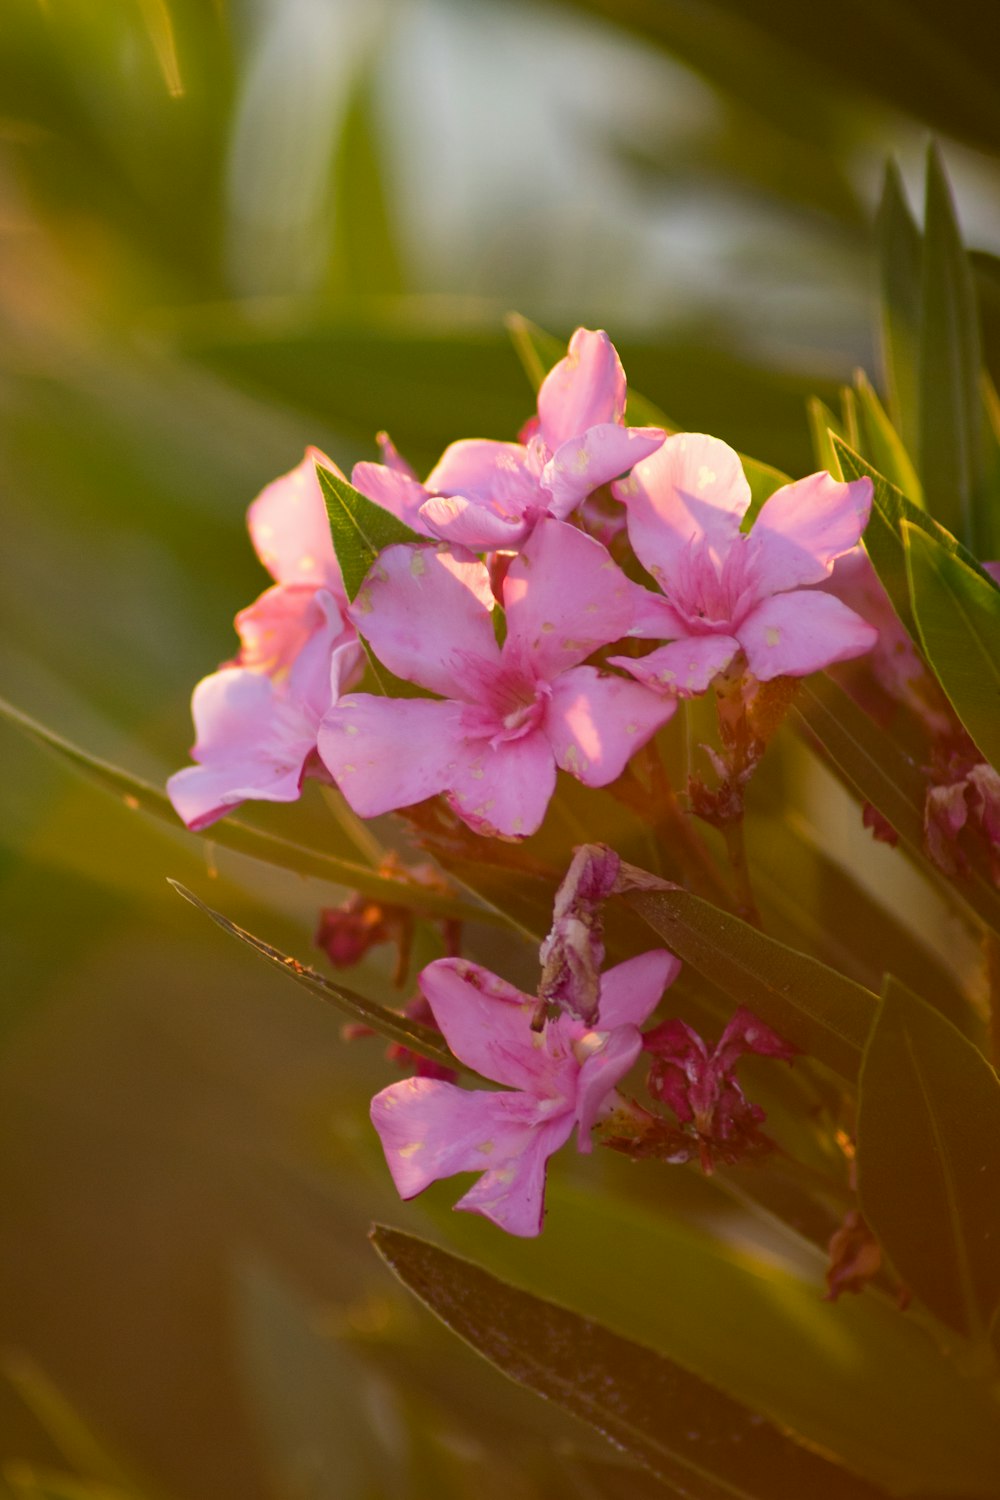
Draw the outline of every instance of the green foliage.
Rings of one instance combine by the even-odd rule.
[[[932,535],[904,520],[901,525],[913,612],[927,658],[956,711],[983,755],[995,766],[1000,765],[1000,589],[978,569],[973,569]]]
[[[1000,1083],[991,1065],[957,1030],[904,986],[890,976],[865,1055],[860,1086],[858,1122],[859,1189],[865,1214],[907,1287],[951,1327],[983,1345],[1000,1297],[1000,1262],[995,1251],[1000,1234]]]
[[[364,578],[376,560],[380,551],[392,544],[421,542],[425,540],[386,510],[370,501],[340,476],[318,463],[316,470],[329,515],[335,550],[349,599],[355,600]]]

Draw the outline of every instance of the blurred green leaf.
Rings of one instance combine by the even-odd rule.
[[[922,270],[919,363],[919,466],[928,507],[939,521],[976,553],[981,544],[974,502],[981,481],[980,336],[973,278],[956,217],[950,188],[938,148],[932,144],[927,155],[926,206]]]
[[[0,1479],[7,1488],[0,1491],[5,1500],[145,1500],[144,1496],[134,1489],[124,1489],[20,1463],[9,1463],[0,1470]]]
[[[913,760],[828,677],[817,675],[801,685],[792,713],[812,733],[835,767],[862,802],[870,803],[885,817],[922,870],[939,884],[950,900],[964,904],[996,932],[1000,932],[1000,895],[989,878],[976,868],[960,883],[946,882],[924,854],[924,810],[927,784],[924,776]]]
[[[1000,766],[1000,589],[923,531],[903,521],[902,530],[913,610],[926,655],[948,697],[979,750],[995,767]]]
[[[716,984],[738,1004],[746,1005],[790,1042],[829,1065],[849,1081],[856,1077],[877,1004],[876,995],[807,955],[796,952],[738,918],[679,888],[670,890],[631,891],[625,899],[681,958]]]
[[[898,167],[892,158],[887,163],[883,192],[877,219],[877,238],[881,287],[880,320],[880,354],[892,421],[908,454],[920,456],[920,410],[919,365],[922,238],[909,207]]]
[[[1000,1082],[985,1058],[949,1022],[891,976],[865,1055],[859,1097],[857,1162],[862,1210],[905,1284],[940,1318],[972,1339],[983,1339],[1000,1298]]]
[[[418,907],[429,915],[483,920],[488,918],[482,909],[431,888],[416,890],[412,883],[328,853],[299,844],[245,824],[234,818],[226,818],[206,829],[195,831],[192,836],[297,874],[321,879],[393,904]],[[121,799],[129,809],[146,811],[180,833],[183,828],[166,794],[161,789],[86,752],[0,699],[0,716],[69,763],[86,777]]]
[[[786,1486],[820,1500],[861,1500],[882,1493],[797,1444],[747,1409],[666,1359],[590,1320],[505,1283],[479,1267],[400,1231],[378,1226],[371,1233],[375,1248],[400,1280],[450,1328],[508,1376],[560,1405],[597,1429],[659,1477],[695,1500],[767,1500]]]
[[[893,484],[914,504],[923,508],[923,493],[919,478],[910,456],[863,371],[859,370],[855,376],[855,397],[860,425],[864,436],[863,451],[870,456],[873,466]]]
[[[252,935],[209,906],[178,882],[171,880],[169,884],[186,900],[203,912],[225,931],[247,945],[274,966],[355,1021],[359,1021],[392,1041],[444,1066],[474,1077],[480,1076],[457,1060],[436,1031],[332,982],[314,970]]]
[[[133,1493],[134,1478],[103,1439],[98,1437],[84,1418],[33,1359],[17,1351],[6,1351],[0,1360],[0,1370],[50,1438],[64,1459],[95,1482],[94,1495],[102,1485],[118,1494]]]
[[[353,81],[331,167],[333,182],[333,237],[329,284],[333,295],[346,300],[358,295],[402,293],[405,289],[405,274],[392,211],[392,198],[383,173],[384,154],[375,106],[378,54],[366,59]]]
[[[839,458],[832,440],[834,435],[844,440],[846,436],[842,425],[827,405],[815,397],[811,397],[807,403],[807,414],[817,467],[828,472],[836,479],[842,478]]]
[[[330,521],[335,550],[349,599],[354,601],[366,575],[382,550],[392,544],[426,542],[425,538],[414,532],[390,512],[363,496],[345,480],[317,462],[316,469]]]

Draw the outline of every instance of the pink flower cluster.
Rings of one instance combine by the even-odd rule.
[[[821,589],[837,558],[855,546],[867,520],[872,493],[867,479],[844,485],[821,473],[780,489],[764,504],[751,531],[740,529],[751,495],[736,453],[715,438],[625,426],[626,376],[606,333],[579,329],[539,390],[537,413],[516,443],[469,439],[452,444],[422,484],[383,437],[384,464],[359,463],[351,476],[358,491],[395,514],[428,540],[384,549],[351,604],[346,597],[313,465],[334,466],[316,450],[257,497],[248,515],[252,541],[276,584],[237,617],[240,654],[194,690],[195,764],[169,779],[168,792],[187,826],[202,828],[246,799],[293,800],[307,774],[333,779],[353,809],[366,818],[443,794],[459,817],[481,834],[520,839],[540,827],[561,769],[591,788],[609,785],[674,712],[678,698],[706,691],[715,676],[739,659],[757,680],[803,675],[869,651],[878,633],[838,599]],[[624,507],[630,548],[659,591],[631,580],[587,527],[592,507],[610,487]],[[352,692],[364,668],[359,634],[388,670],[421,690],[423,697],[396,697]],[[654,643],[648,655],[634,654],[639,641]]]

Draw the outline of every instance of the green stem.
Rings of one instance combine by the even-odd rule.
[[[726,823],[722,827],[737,896],[738,915],[759,928],[763,925],[754,895],[746,853],[743,815],[736,819]]]

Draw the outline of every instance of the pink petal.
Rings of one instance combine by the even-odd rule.
[[[523,1094],[465,1090],[449,1082],[419,1077],[392,1084],[374,1097],[371,1106],[371,1119],[379,1135],[395,1185],[403,1198],[410,1199],[435,1181],[464,1171],[485,1171],[509,1157],[516,1157],[529,1141],[539,1114],[538,1101]]]
[[[606,332],[578,328],[570,340],[567,355],[551,369],[537,394],[541,437],[552,451],[597,424],[620,424],[624,415],[626,400],[626,378],[619,358]]]
[[[878,632],[839,600],[825,592],[803,590],[775,595],[758,605],[737,629],[738,639],[745,652],[750,670],[761,682],[783,675],[804,676],[837,662],[856,657],[870,650],[878,640]]]
[[[522,517],[502,514],[495,507],[459,496],[431,498],[423,503],[420,510],[421,530],[472,551],[491,550],[509,550],[519,547],[530,533],[530,526]]]
[[[837,482],[827,473],[821,472],[780,488],[768,498],[756,519],[747,543],[748,570],[758,597],[820,582],[830,575],[835,560],[855,546],[868,521],[872,500],[872,483],[867,477],[848,483]]]
[[[641,1026],[655,1010],[666,988],[674,981],[681,969],[681,961],[667,950],[659,949],[645,952],[623,962],[606,971],[602,977],[597,1025],[604,1031],[625,1024]]]
[[[568,1140],[573,1128],[573,1114],[569,1112],[535,1126],[525,1134],[520,1150],[514,1151],[512,1135],[504,1141],[505,1160],[483,1175],[475,1186],[456,1203],[456,1209],[478,1213],[487,1218],[509,1233],[522,1237],[535,1237],[541,1232],[544,1212],[544,1195],[547,1161]]]
[[[258,557],[279,584],[325,586],[341,599],[345,599],[344,586],[334,552],[329,523],[315,467],[317,462],[339,475],[339,470],[320,450],[310,447],[299,465],[264,488],[250,506],[248,512],[248,529]]]
[[[393,545],[384,550],[366,577],[348,614],[384,665],[396,675],[446,697],[460,696],[461,662],[458,653],[498,666],[500,657],[491,619],[494,602],[487,569],[469,554],[459,555],[443,545]]]
[[[249,606],[237,614],[235,624],[242,643],[238,665],[271,675],[287,672],[321,622],[320,611],[316,603],[317,591],[314,587],[278,584],[267,590]],[[322,591],[336,611],[337,605],[328,592]],[[337,617],[341,629],[345,623],[337,610]]]
[[[173,775],[167,783],[168,794],[179,816],[192,829],[204,827],[244,800],[292,801],[298,798],[304,764],[316,743],[317,721],[309,712],[283,696],[266,675],[242,668],[226,668],[202,680],[195,688],[191,705],[198,739],[192,754],[201,763]]]
[[[561,675],[554,683],[545,721],[545,732],[560,768],[570,773],[587,786],[598,787],[607,785],[619,777],[628,761],[675,712],[676,703],[627,680],[600,672],[592,667],[579,667]]]
[[[539,487],[537,467],[531,450],[518,444],[481,439],[464,439],[450,445],[426,480],[428,494],[448,496],[459,495],[471,500],[488,501],[510,514],[521,514],[527,507],[545,503]]]
[[[521,738],[502,741],[494,747],[487,740],[466,741],[466,759],[456,770],[448,784],[448,800],[464,821],[477,832],[490,837],[522,838],[534,833],[541,824],[555,788],[556,772],[553,753],[545,734],[535,730]]]
[[[994,561],[989,562],[982,562],[980,565],[989,575],[994,581],[1000,584],[1000,562]]]
[[[381,431],[376,436],[376,441],[382,454],[384,464],[414,480],[418,477],[412,467],[401,455],[387,432]]]
[[[551,494],[550,513],[563,519],[597,488],[625,474],[637,463],[655,452],[663,443],[667,433],[657,428],[625,428],[617,425],[601,424],[592,427],[562,443],[542,470],[542,484]]]
[[[343,697],[326,715],[318,731],[318,753],[354,811],[366,818],[417,803],[448,788],[466,756],[461,724],[462,707],[454,703],[419,699],[389,699],[360,694]]]
[[[576,1062],[565,1057],[554,1057],[542,1043],[544,1038],[530,1029],[538,1001],[474,962],[453,957],[430,962],[421,972],[419,985],[451,1050],[461,1060],[484,1077],[542,1098],[563,1097],[569,1102],[575,1089]]]
[[[595,649],[626,636],[636,616],[637,602],[646,595],[623,574],[600,543],[566,523],[544,518],[536,527],[519,556],[511,563],[503,585],[508,647],[523,653],[537,675],[548,679],[586,659]]]
[[[418,533],[427,535],[427,527],[420,521],[419,511],[429,492],[412,476],[394,467],[365,461],[355,465],[352,471],[351,483],[361,494],[392,514]]]
[[[622,1024],[609,1034],[603,1032],[588,1032],[577,1045],[579,1050],[585,1049],[592,1040],[600,1044],[587,1056],[581,1067],[577,1084],[576,1116],[578,1125],[578,1150],[587,1154],[593,1149],[589,1134],[617,1085],[634,1064],[642,1049],[642,1038],[637,1028]],[[605,1036],[602,1046],[598,1041]]]
[[[727,635],[685,636],[658,649],[641,658],[618,656],[609,658],[609,663],[627,671],[640,683],[655,691],[673,693],[680,697],[688,697],[705,692],[716,674],[726,668],[740,647],[737,640]]]
[[[705,552],[720,565],[739,533],[740,523],[752,496],[737,453],[717,438],[685,432],[668,437],[659,449],[635,467],[629,478],[614,485],[614,495],[626,505],[629,536],[638,558],[669,595],[671,575],[681,572],[692,550]]]

